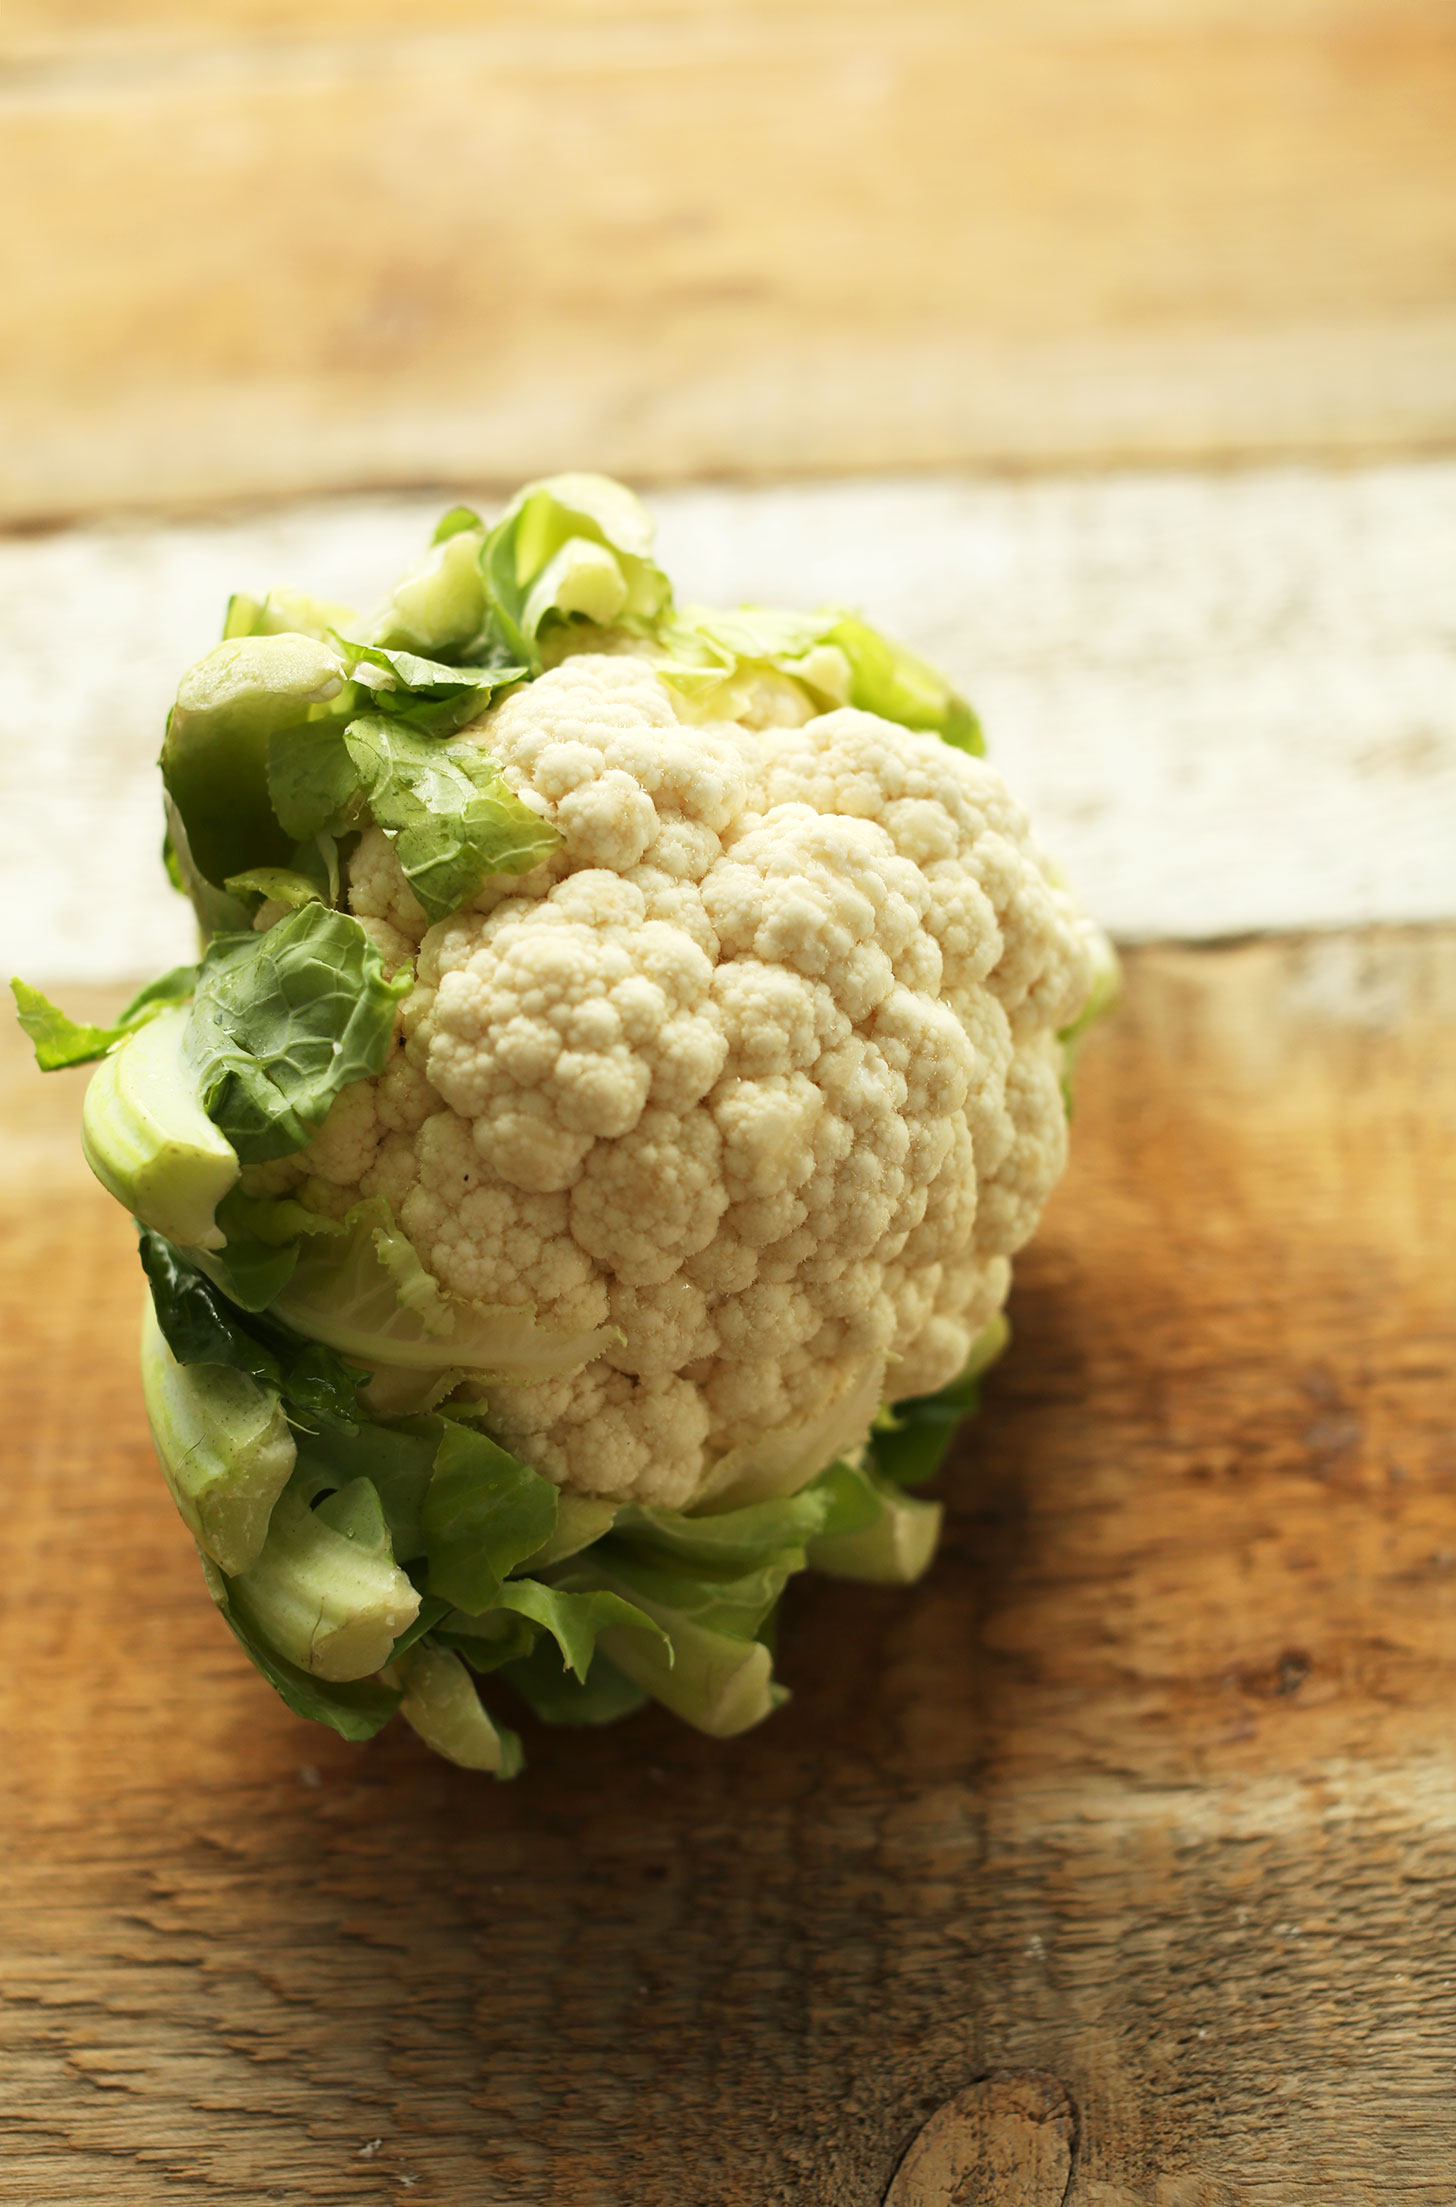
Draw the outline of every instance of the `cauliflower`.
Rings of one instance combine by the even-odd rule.
[[[461,508],[371,623],[291,593],[233,602],[226,641],[183,681],[163,752],[172,864],[210,939],[201,964],[152,984],[110,1030],[82,1029],[16,984],[43,1065],[109,1054],[87,1098],[87,1156],[140,1220],[154,1306],[142,1356],[148,1408],[169,1482],[233,1631],[294,1708],[362,1737],[394,1709],[452,1758],[508,1776],[520,1750],[478,1702],[468,1668],[497,1670],[548,1721],[601,1721],[651,1694],[709,1732],[741,1730],[776,1699],[764,1628],[788,1578],[807,1564],[851,1577],[911,1580],[934,1552],[940,1508],[906,1491],[933,1470],[1001,1338],[1011,1267],[1066,1163],[1066,1056],[1114,973],[1107,945],[1061,889],[981,746],[973,716],[936,673],[850,615],[678,609],[631,494],[591,476],[528,486],[491,531]]]
[[[725,1458],[742,1486],[757,1443],[819,1419],[874,1371],[876,1396],[922,1397],[954,1379],[1008,1292],[1009,1258],[1030,1235],[1067,1156],[1058,1032],[1076,1020],[1093,979],[1089,934],[1030,843],[1025,819],[992,767],[938,740],[849,707],[770,727],[684,722],[648,660],[583,650],[498,704],[467,734],[493,757],[512,790],[562,834],[554,855],[527,876],[490,879],[460,912],[429,926],[382,831],[367,830],[349,867],[349,908],[418,958],[396,1061],[376,1080],[345,1089],[296,1165],[303,1203],[337,1217],[362,1198],[386,1197],[425,1268],[451,1293],[482,1304],[526,1304],[550,1327],[611,1326],[617,1336],[600,1361],[555,1382],[493,1389],[493,1429],[525,1461],[573,1492],[685,1508],[721,1492]]]

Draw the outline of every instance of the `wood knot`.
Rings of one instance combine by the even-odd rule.
[[[935,2111],[913,2139],[885,2194],[884,2207],[1063,2207],[1077,2141],[1077,2115],[1071,2099],[1058,2080],[1045,2072],[997,2072],[971,2085]]]

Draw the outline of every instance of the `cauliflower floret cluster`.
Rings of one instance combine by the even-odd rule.
[[[832,1417],[837,1404],[931,1393],[954,1377],[1007,1293],[1010,1255],[1029,1237],[1066,1158],[1058,1031],[1074,1021],[1092,984],[1088,934],[1031,845],[1023,815],[992,768],[942,742],[850,708],[787,725],[685,724],[649,662],[626,654],[580,653],[512,695],[473,730],[521,798],[561,830],[562,846],[532,874],[492,877],[474,903],[428,929],[384,834],[369,830],[351,862],[350,903],[390,962],[418,961],[392,1063],[380,1079],[348,1088],[300,1164],[306,1201],[335,1215],[380,1194],[443,1289],[484,1304],[532,1305],[543,1326],[615,1328],[619,1344],[571,1378],[491,1391],[492,1420],[506,1446],[564,1488],[681,1507],[720,1491],[778,1437]]]

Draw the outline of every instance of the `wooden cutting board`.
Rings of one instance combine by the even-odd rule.
[[[85,1179],[73,1146],[81,1079],[31,1075],[8,1030],[3,1084],[4,1750],[0,1903],[0,2198],[10,2203],[426,2200],[472,2207],[938,2207],[1390,2207],[1456,2195],[1456,1261],[1456,931],[1137,952],[1122,1013],[1087,1049],[1070,1174],[1017,1277],[1014,1344],[947,1479],[948,1538],[929,1580],[909,1593],[802,1584],[789,1603],[781,1658],[795,1701],[759,1733],[722,1745],[653,1713],[599,1736],[526,1729],[530,1771],[509,1788],[445,1768],[397,1729],[358,1750],[293,1720],[248,1668],[213,1613],[149,1452],[132,1363],[141,1284],[122,1217]]]

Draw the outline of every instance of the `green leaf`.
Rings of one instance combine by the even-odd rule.
[[[671,1644],[665,1631],[638,1607],[606,1589],[574,1594],[530,1578],[509,1580],[496,1596],[496,1608],[515,1612],[541,1627],[555,1642],[567,1667],[584,1684],[591,1664],[598,1633],[611,1626],[642,1632],[662,1645],[671,1661]]]
[[[319,890],[321,900],[336,907],[341,904],[341,873],[339,839],[325,831],[319,831],[315,836],[299,843],[294,850],[293,869],[313,881]]]
[[[937,670],[854,615],[833,609],[812,614],[757,606],[730,609],[686,607],[660,626],[660,637],[673,658],[662,670],[665,681],[699,699],[704,709],[722,698],[731,712],[738,709],[731,684],[738,667],[766,667],[794,678],[827,706],[848,703],[915,730],[935,733],[952,746],[978,754],[984,749],[976,716]]]
[[[320,885],[305,875],[287,868],[256,867],[230,877],[225,885],[228,892],[239,898],[255,897],[264,901],[282,903],[294,910],[309,902],[326,902]]]
[[[172,1240],[203,1249],[221,1249],[224,1235],[215,1218],[216,1208],[239,1178],[239,1162],[229,1143],[205,1113],[186,1049],[191,1013],[176,1004],[127,1037],[98,1066],[89,1083],[82,1107],[82,1148],[88,1163],[104,1187],[142,1222]]]
[[[222,1570],[238,1574],[255,1561],[264,1543],[273,1506],[294,1472],[297,1452],[276,1390],[246,1371],[216,1363],[182,1364],[170,1352],[151,1304],[142,1325],[141,1374],[147,1416],[166,1481],[179,1512],[201,1548]]]
[[[526,1617],[496,1607],[476,1618],[453,1608],[434,1634],[437,1641],[458,1653],[477,1674],[487,1675],[509,1663],[529,1656],[539,1636],[539,1628]]]
[[[808,1543],[808,1567],[838,1578],[871,1583],[906,1585],[920,1577],[934,1556],[943,1517],[942,1504],[918,1500],[872,1470],[840,1464],[832,1468],[840,1490],[839,1502],[829,1529]]]
[[[594,1726],[612,1723],[640,1709],[650,1699],[646,1691],[631,1680],[599,1650],[594,1657],[584,1683],[569,1673],[553,1640],[544,1636],[528,1656],[504,1664],[497,1675],[509,1682],[540,1721],[562,1726]]]
[[[245,593],[232,593],[227,603],[222,632],[222,641],[229,641],[255,634],[262,607],[261,601]]]
[[[271,739],[282,729],[307,721],[315,707],[339,696],[345,676],[337,655],[319,640],[297,633],[239,637],[217,645],[184,676],[167,725],[161,761],[165,786],[183,822],[191,857],[202,876],[214,886],[253,865],[287,865],[292,832],[281,828],[270,803],[267,764]]]
[[[806,1565],[803,1548],[781,1548],[748,1572],[696,1566],[675,1556],[648,1555],[614,1532],[552,1573],[552,1584],[578,1594],[600,1587],[619,1594],[665,1630],[670,1650],[614,1623],[602,1626],[598,1642],[609,1660],[646,1692],[698,1728],[716,1736],[730,1736],[757,1723],[786,1697],[774,1681],[771,1651],[765,1637],[787,1578]]]
[[[226,1583],[230,1610],[273,1651],[311,1676],[335,1683],[361,1679],[379,1671],[389,1659],[394,1644],[418,1614],[422,1597],[393,1560],[377,1500],[361,1477],[314,1509],[292,1483],[274,1505],[266,1540],[256,1560]]]
[[[672,656],[662,669],[664,679],[698,700],[703,710],[722,701],[731,712],[737,710],[732,683],[738,668],[769,668],[795,679],[827,707],[846,702],[916,730],[935,733],[952,746],[978,754],[984,749],[976,716],[937,670],[854,615],[833,609],[812,614],[757,606],[745,606],[730,610],[687,607],[659,626],[660,639]]]
[[[963,1389],[958,1382],[937,1395],[906,1400],[893,1405],[892,1424],[873,1433],[871,1451],[876,1468],[902,1488],[915,1488],[928,1482],[938,1472],[960,1423],[976,1409],[978,1389],[974,1383]]]
[[[421,563],[398,582],[372,640],[377,644],[432,655],[457,651],[474,644],[482,628],[486,609],[479,559],[482,535],[473,523],[453,529],[437,539]]]
[[[538,673],[542,661],[537,639],[547,621],[579,615],[596,622],[651,623],[671,605],[671,587],[665,574],[649,557],[654,532],[650,517],[635,496],[623,486],[603,476],[579,473],[554,476],[524,486],[486,537],[480,560],[492,624],[504,649]]]
[[[914,730],[937,733],[948,744],[977,756],[985,750],[976,714],[936,669],[903,646],[893,643],[857,616],[845,614],[826,633],[825,640],[842,650],[851,670],[850,703]]]
[[[364,1430],[359,1421],[358,1390],[370,1375],[347,1365],[331,1350],[319,1343],[299,1341],[283,1329],[267,1328],[267,1337],[280,1343],[283,1394],[298,1420],[325,1421],[346,1434]]]
[[[351,721],[345,739],[376,824],[394,834],[395,852],[415,894],[431,920],[443,919],[469,899],[491,873],[525,873],[541,863],[561,843],[560,833],[512,792],[494,761],[474,743],[429,740],[389,716],[374,714]]]
[[[463,1768],[487,1771],[504,1781],[516,1775],[525,1761],[518,1735],[496,1725],[483,1708],[468,1673],[457,1655],[426,1642],[408,1650],[396,1666],[405,1690],[400,1713],[429,1747]]]
[[[360,643],[335,635],[330,639],[353,674],[362,664],[384,678],[382,683],[367,682],[377,695],[389,695],[391,691],[420,692],[431,695],[484,691],[487,702],[492,691],[526,678],[525,666],[454,665],[420,656],[412,652]]]
[[[323,641],[335,628],[352,626],[354,615],[352,609],[336,602],[321,600],[285,587],[272,589],[262,601],[238,593],[229,599],[223,634],[225,640],[246,636],[295,634]]]
[[[874,1469],[902,1487],[917,1487],[932,1478],[939,1469],[960,1424],[978,1409],[980,1377],[1006,1346],[1010,1328],[1000,1314],[979,1335],[962,1372],[937,1394],[897,1401],[879,1421],[872,1435],[870,1451]]]
[[[210,944],[200,969],[186,1047],[205,1108],[244,1163],[287,1155],[306,1144],[345,1085],[382,1072],[392,1036],[396,1003],[413,985],[409,971],[386,978],[382,957],[354,918],[310,903],[261,934],[219,936]]]
[[[610,549],[588,537],[572,536],[559,546],[540,573],[525,600],[519,623],[528,639],[535,637],[549,614],[569,618],[575,614],[602,628],[613,624],[626,607],[629,586],[620,561]]]
[[[806,1546],[811,1556],[815,1541],[823,1536],[836,1537],[858,1533],[872,1525],[881,1513],[878,1495],[872,1490],[862,1469],[840,1460],[832,1464],[816,1478],[811,1489],[823,1502],[823,1518],[818,1533],[810,1536]]]
[[[614,1533],[559,1568],[554,1582],[576,1591],[603,1584],[646,1609],[648,1614],[662,1622],[669,1611],[676,1620],[690,1619],[713,1631],[747,1639],[755,1637],[782,1594],[787,1579],[806,1566],[803,1547],[777,1548],[749,1569],[699,1564],[668,1556],[648,1556]]]
[[[472,1423],[483,1419],[488,1407],[483,1397],[468,1401],[460,1398],[457,1391],[476,1376],[464,1368],[447,1366],[421,1370],[408,1367],[378,1365],[362,1398],[370,1418],[388,1422],[428,1415],[449,1399],[450,1417]]]
[[[498,695],[498,686],[483,686],[436,695],[426,692],[377,692],[373,701],[378,710],[395,724],[428,738],[445,738],[456,734],[480,719]],[[508,670],[512,679],[519,679],[522,670]]]
[[[639,1635],[607,1628],[600,1641],[603,1654],[633,1682],[676,1715],[711,1737],[733,1737],[762,1721],[789,1696],[774,1680],[772,1651],[761,1636],[747,1637],[710,1628],[665,1609],[657,1614],[671,1640],[671,1658]]]
[[[715,1514],[693,1514],[630,1504],[617,1511],[613,1535],[649,1557],[656,1554],[693,1566],[719,1570],[750,1569],[787,1550],[797,1550],[827,1526],[835,1500],[829,1489],[818,1481],[794,1494]]]
[[[164,793],[165,834],[163,859],[171,882],[191,902],[203,943],[215,932],[246,928],[252,923],[249,903],[237,898],[204,877],[191,854],[184,821],[170,794]]]
[[[319,1236],[340,1241],[348,1232],[343,1223],[309,1210],[296,1200],[249,1198],[235,1185],[216,1209],[217,1224],[226,1234],[226,1246],[209,1253],[207,1273],[231,1300],[250,1312],[265,1311],[284,1293],[296,1271],[303,1240]]]
[[[298,1438],[298,1484],[308,1500],[363,1475],[374,1487],[387,1524],[393,1553],[400,1564],[412,1564],[426,1554],[421,1512],[432,1480],[443,1422],[432,1416],[386,1425],[364,1420],[351,1435],[329,1428]]]
[[[195,966],[177,967],[145,986],[122,1011],[113,1025],[104,1027],[74,1022],[35,988],[18,977],[11,980],[19,1023],[34,1045],[37,1064],[43,1072],[89,1063],[105,1055],[116,1043],[150,1021],[166,1008],[187,1001],[193,994],[198,970]]]
[[[303,1235],[342,1238],[347,1230],[341,1221],[312,1211],[293,1198],[252,1198],[235,1187],[218,1207],[218,1222],[233,1240],[256,1240],[276,1249],[286,1247]]]
[[[442,1432],[432,1480],[419,1515],[429,1563],[428,1591],[475,1615],[493,1607],[507,1574],[543,1545],[555,1524],[557,1504],[555,1487],[484,1435],[449,1419],[441,1419]]]
[[[230,1236],[225,1246],[207,1253],[208,1275],[230,1301],[251,1314],[266,1310],[286,1288],[297,1264],[298,1248],[296,1244],[279,1247],[242,1237]]]
[[[139,1234],[139,1255],[150,1286],[156,1316],[168,1349],[181,1365],[224,1365],[246,1373],[262,1385],[281,1392],[282,1373],[278,1357],[252,1332],[212,1282],[164,1237],[144,1227]]]
[[[697,638],[714,647],[723,664],[730,665],[736,660],[752,660],[782,666],[803,658],[825,640],[839,616],[833,612],[809,614],[791,610],[748,605],[730,609],[687,607],[678,615],[668,640],[675,644],[680,636]]]
[[[205,1274],[165,1238],[145,1228],[140,1233],[140,1259],[148,1279],[157,1320],[168,1349],[180,1364],[227,1366],[250,1375],[258,1383],[278,1392],[295,1411],[309,1419],[328,1419],[352,1435],[358,1422],[357,1391],[369,1374],[349,1367],[331,1350],[237,1309]]]
[[[326,1683],[280,1655],[230,1601],[223,1611],[224,1619],[250,1660],[296,1716],[326,1725],[348,1741],[361,1742],[374,1736],[400,1708],[402,1694],[373,1681]]]
[[[207,1266],[209,1274],[232,1301],[251,1313],[266,1310],[282,1295],[294,1276],[303,1240],[318,1237],[341,1241],[348,1232],[342,1222],[309,1210],[296,1200],[249,1197],[236,1185],[217,1207],[217,1223],[226,1235],[226,1246],[209,1254]]]
[[[481,718],[501,691],[529,677],[527,666],[504,663],[452,665],[405,651],[336,640],[376,710],[426,737],[448,737]]]
[[[367,1477],[358,1472],[343,1488],[334,1490],[312,1505],[314,1518],[342,1535],[357,1549],[374,1561],[394,1560],[388,1525],[378,1492]]]
[[[751,1587],[718,1580],[711,1584],[638,1566],[626,1570],[617,1545],[609,1539],[563,1568],[557,1579],[579,1592],[602,1586],[621,1593],[665,1630],[668,1646],[609,1622],[600,1629],[600,1652],[642,1690],[695,1727],[717,1737],[730,1737],[759,1722],[787,1697],[773,1679],[772,1655],[763,1635],[780,1588],[754,1574]]]
[[[567,1490],[558,1490],[558,1507],[554,1528],[546,1543],[523,1561],[523,1567],[532,1574],[536,1574],[590,1546],[610,1530],[621,1507],[605,1498],[581,1495]],[[455,1417],[466,1415],[466,1405],[453,1402],[450,1414]]]
[[[480,515],[467,506],[462,504],[449,509],[436,526],[432,538],[432,545],[438,545],[463,532],[478,529],[483,530],[484,525]]]
[[[271,734],[267,748],[266,781],[272,809],[283,831],[298,842],[306,842],[323,834],[343,835],[362,821],[362,794],[358,775],[344,741],[345,718],[330,716],[282,727]],[[351,704],[357,700],[352,684],[346,694]]]
[[[449,1612],[450,1604],[440,1599],[427,1596],[422,1599],[420,1610],[414,1621],[395,1642],[390,1658],[391,1664],[435,1628]]]

